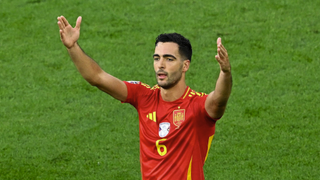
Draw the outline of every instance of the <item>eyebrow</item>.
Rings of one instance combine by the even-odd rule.
[[[170,54],[164,54],[163,56],[164,58],[169,57],[173,57],[171,58],[178,59],[176,57]],[[160,55],[158,54],[154,54],[153,57],[158,56],[156,57],[160,57]]]

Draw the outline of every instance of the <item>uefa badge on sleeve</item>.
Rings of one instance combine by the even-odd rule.
[[[128,83],[133,84],[140,84],[140,81],[127,81]]]
[[[170,123],[168,122],[162,122],[164,123],[160,123],[159,126],[159,136],[162,138],[168,135],[168,134],[170,130]]]

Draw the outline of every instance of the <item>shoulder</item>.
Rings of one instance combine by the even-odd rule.
[[[209,120],[208,122],[214,122],[219,119],[215,119],[211,118],[205,108],[205,103],[207,99],[208,96],[209,95],[203,92],[198,92],[194,90],[190,89],[190,92],[186,94],[186,99],[189,99],[190,104],[193,109],[193,111],[196,115],[197,113],[197,117],[203,117],[198,119]]]
[[[190,98],[193,99],[198,99],[203,97],[205,99],[207,95],[207,94],[202,92],[198,92],[194,90],[189,87],[188,88],[184,96],[184,99]]]
[[[208,96],[209,95],[203,92],[199,92],[194,90],[190,88],[191,89],[188,89],[183,97],[183,101],[188,102],[192,106],[194,111],[199,111],[199,109],[203,109],[205,105],[205,102]]]
[[[153,91],[158,90],[161,88],[157,85],[152,86],[154,87],[149,86],[149,85],[139,81],[124,81],[126,85],[128,88],[129,89],[144,91],[144,90],[149,91]]]
[[[127,99],[123,102],[129,103],[137,107],[140,102],[145,102],[150,100],[157,96],[158,93],[159,95],[159,86],[156,85],[156,86],[151,87],[147,84],[143,83],[139,81],[124,81],[127,87],[128,93]]]

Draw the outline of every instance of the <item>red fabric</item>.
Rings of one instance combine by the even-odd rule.
[[[128,96],[125,102],[131,104],[137,109],[139,116],[140,144],[140,158],[142,179],[145,180],[187,179],[189,165],[192,158],[191,171],[191,176],[192,180],[204,180],[203,167],[208,149],[208,145],[209,137],[215,134],[215,122],[208,114],[205,109],[205,102],[207,95],[203,93],[198,93],[188,87],[182,97],[175,101],[169,102],[162,100],[159,87],[157,85],[152,88],[143,83],[133,84],[126,82],[128,90]],[[166,126],[162,130],[164,137],[160,137],[159,132],[159,125],[170,123],[169,131]],[[166,136],[166,132],[169,132]],[[165,153],[165,147],[167,151]]]

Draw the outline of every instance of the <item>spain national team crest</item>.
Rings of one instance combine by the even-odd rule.
[[[170,130],[170,123],[168,122],[162,122],[164,123],[160,123],[159,126],[159,135],[161,138],[167,136]]]
[[[181,124],[185,121],[185,109],[177,109],[179,110],[174,110],[173,113],[173,122],[176,127],[177,125],[177,128],[179,128]]]

